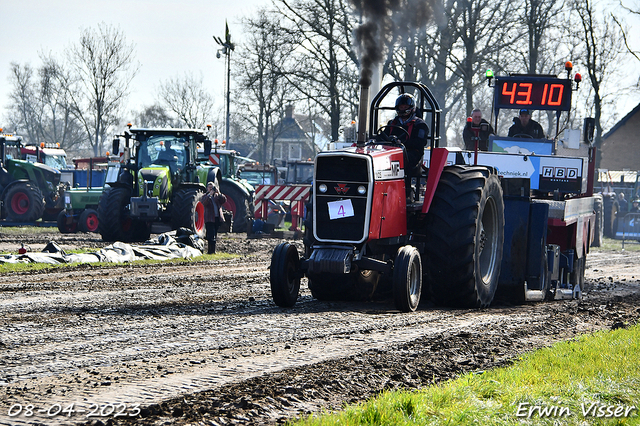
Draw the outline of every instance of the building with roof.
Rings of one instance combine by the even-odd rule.
[[[604,169],[619,171],[627,170],[634,171],[640,170],[640,103],[635,108],[624,117],[605,134],[603,136],[600,148],[600,161],[597,167]]]
[[[277,137],[274,142],[273,160],[284,163],[291,161],[295,161],[313,159],[318,151],[318,149],[308,131],[303,128],[308,126],[303,126],[300,119],[294,115],[294,108],[292,104],[285,106],[285,114],[281,122],[275,126],[279,131]]]

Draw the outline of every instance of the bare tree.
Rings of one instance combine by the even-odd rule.
[[[83,31],[79,42],[71,46],[67,51],[68,62],[73,74],[67,84],[72,88],[69,92],[73,113],[80,122],[88,138],[95,155],[101,154],[108,129],[117,123],[120,112],[128,93],[129,84],[137,73],[139,67],[134,64],[134,46],[127,43],[124,34],[120,30],[102,23],[97,30],[87,29]]]
[[[178,127],[178,123],[176,119],[171,118],[165,109],[160,105],[155,104],[143,107],[140,111],[132,113],[134,117],[134,121],[133,123],[135,127],[148,128],[163,128]]]
[[[342,123],[353,118],[348,116],[354,109],[358,97],[353,96],[357,81],[357,58],[352,45],[352,35],[356,19],[351,13],[352,9],[347,0],[276,0],[274,4],[286,23],[281,30],[287,32],[298,44],[293,59],[294,66],[282,71],[303,99],[310,99],[328,116],[331,123],[331,140],[337,140]]]
[[[243,22],[248,39],[240,52],[240,58],[237,65],[240,81],[238,85],[238,94],[236,98],[247,113],[246,121],[256,133],[260,142],[258,160],[265,162],[273,162],[269,146],[278,135],[278,129],[275,127],[283,113],[287,99],[294,90],[292,86],[282,72],[283,65],[289,61],[296,46],[286,33],[279,31],[280,25],[279,16],[263,9],[257,13],[255,18],[246,18]]]
[[[188,73],[183,78],[177,77],[171,78],[161,84],[158,90],[158,101],[175,114],[180,122],[188,128],[204,128],[212,119],[212,114],[214,103],[213,96],[208,92],[204,88],[202,75],[196,78],[192,73]]]
[[[603,115],[604,101],[606,92],[604,87],[608,77],[613,76],[624,48],[622,35],[620,30],[611,16],[603,16],[596,11],[594,2],[590,0],[574,0],[573,7],[579,17],[582,30],[579,34],[582,42],[583,52],[581,56],[583,58],[592,92],[592,107],[595,120],[596,132],[594,139],[596,145],[600,147],[603,131]],[[599,155],[596,159],[596,167],[598,167],[600,160]]]
[[[62,148],[69,150],[79,150],[85,138],[79,124],[72,114],[68,96],[68,88],[62,84],[59,77],[65,72],[60,65],[50,58],[45,58],[44,63],[36,72],[28,65],[21,66],[15,63],[11,63],[13,90],[11,94],[11,103],[12,119],[15,127],[19,128],[27,143],[59,143]]]

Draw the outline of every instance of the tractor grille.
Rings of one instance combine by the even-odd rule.
[[[316,178],[314,182],[314,233],[317,240],[325,242],[335,242],[358,243],[365,241],[368,234],[370,215],[371,190],[373,187],[371,175],[372,166],[370,157],[358,154],[338,153],[325,155],[318,155],[316,162]]]

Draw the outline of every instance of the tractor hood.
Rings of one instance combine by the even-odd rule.
[[[161,199],[165,199],[168,198],[169,188],[171,184],[170,173],[170,168],[163,166],[152,166],[141,169],[138,175],[138,183],[140,188],[139,195],[142,195],[145,182],[147,186],[147,195],[157,197]]]
[[[37,173],[41,173],[45,181],[52,183],[54,187],[60,183],[61,177],[61,173],[60,171],[42,163],[33,163],[23,160],[12,159],[12,160],[7,161],[7,166],[8,170],[22,170],[26,176],[30,176],[29,170],[35,171]]]

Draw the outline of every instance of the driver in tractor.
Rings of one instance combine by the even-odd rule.
[[[178,167],[179,158],[178,157],[178,153],[172,148],[170,139],[167,139],[164,144],[164,149],[159,152],[158,157],[158,161],[168,163],[172,174],[175,173]]]
[[[508,137],[528,137],[537,139],[541,139],[545,137],[542,127],[539,123],[531,118],[531,111],[528,109],[521,109],[519,112],[519,117],[514,117],[513,122],[514,123],[509,129]]]
[[[396,136],[401,144],[405,147],[406,156],[405,161],[405,174],[407,198],[411,200],[411,179],[417,176],[419,186],[419,179],[422,173],[421,169],[423,161],[424,151],[429,133],[429,129],[425,121],[416,115],[416,102],[412,95],[408,94],[402,94],[396,99],[395,108],[397,116],[392,120],[389,121],[384,131],[389,136]]]

